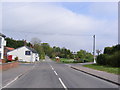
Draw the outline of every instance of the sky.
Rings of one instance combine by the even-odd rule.
[[[32,41],[30,40],[35,37],[39,38],[42,42],[48,43],[52,46],[66,47],[67,48],[73,51],[77,51],[81,49],[88,50],[86,51],[92,52],[93,46],[93,35],[96,35],[96,49],[104,50],[104,47],[116,45],[118,42],[118,3],[116,2],[3,2],[2,5],[2,23],[2,29],[0,29],[2,33],[6,35],[7,37],[11,37],[15,39],[20,40],[24,39],[28,41]]]

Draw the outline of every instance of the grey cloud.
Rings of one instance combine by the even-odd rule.
[[[105,40],[109,39],[111,40],[109,44],[113,44],[115,42],[111,42],[116,39],[112,37],[111,36],[113,36],[117,33],[116,29],[116,20],[113,20],[113,22],[111,22],[108,20],[107,19],[103,20],[98,19],[88,16],[80,14],[77,14],[73,12],[62,7],[59,7],[55,5],[49,5],[48,3],[45,5],[36,6],[32,5],[24,5],[20,6],[20,5],[14,8],[8,9],[11,6],[5,7],[7,6],[3,6],[3,33],[4,31],[7,35],[14,34],[11,36],[15,37],[19,37],[16,35],[14,35],[18,32],[21,38],[24,38],[26,34],[29,41],[32,37],[39,37],[44,43],[44,41],[50,43],[53,47],[53,45],[57,45],[63,47],[65,46],[73,50],[78,50],[83,48],[87,50],[92,50],[92,35],[96,34],[97,35],[103,35],[107,34],[111,37],[103,37],[101,38],[106,38]],[[98,48],[103,48],[103,46],[99,46]],[[98,44],[101,44],[103,42],[98,42]]]

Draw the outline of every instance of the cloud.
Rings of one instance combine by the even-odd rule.
[[[30,38],[37,36],[38,37],[44,42],[44,41],[48,42],[52,45],[62,46],[60,47],[66,46],[71,49],[73,50],[77,50],[82,48],[91,50],[92,46],[92,35],[96,34],[97,36],[98,34],[99,39],[102,39],[104,43],[103,37],[107,38],[105,40],[111,39],[111,43],[116,37],[113,36],[115,36],[117,32],[116,30],[117,24],[117,20],[113,20],[111,23],[109,20],[105,19],[101,19],[101,20],[88,15],[80,14],[73,12],[72,11],[62,7],[47,3],[40,3],[36,5],[35,3],[26,3],[24,4],[20,4],[8,5],[4,4],[3,7],[3,30],[7,32],[8,31],[15,31],[23,33],[21,34],[28,32],[30,35],[29,39]],[[105,45],[100,44],[99,42],[97,43],[103,46],[99,46],[99,47],[103,47]],[[87,34],[90,37],[86,37]],[[114,43],[116,43],[116,42],[112,42]],[[83,34],[83,38],[82,36]]]

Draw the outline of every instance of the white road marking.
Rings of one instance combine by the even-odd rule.
[[[55,70],[54,73],[58,76],[57,72]]]
[[[19,75],[10,82],[8,83],[4,86],[2,88],[5,88],[11,84],[15,81],[21,76],[25,73],[26,73],[25,71],[24,73]],[[34,64],[32,68],[30,70],[35,68],[36,64]],[[28,69],[28,71],[29,71],[29,70]],[[1,88],[0,89],[1,90]]]
[[[53,70],[55,69],[50,65],[50,66],[52,69]]]
[[[54,70],[54,68],[51,69]]]
[[[52,68],[53,68],[51,65],[49,66]]]
[[[53,71],[54,69],[54,72],[58,78],[60,82],[64,88],[65,90],[69,90],[67,88],[61,79],[58,75],[57,73],[52,66],[52,65],[49,64],[52,69]]]
[[[11,84],[19,78],[19,76],[22,76],[20,75],[18,76],[12,80],[12,81],[8,83],[4,86],[1,88],[5,88]]]
[[[69,90],[67,88],[61,79],[60,77],[59,80],[64,88],[66,89],[64,90]]]

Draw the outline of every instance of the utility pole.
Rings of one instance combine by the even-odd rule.
[[[93,53],[94,59],[94,63],[96,63],[95,56],[95,35],[93,35]]]

